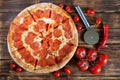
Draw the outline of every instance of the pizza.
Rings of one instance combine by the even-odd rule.
[[[51,3],[38,3],[40,4],[35,4],[31,6],[26,8],[18,14],[15,18],[11,23],[10,28],[8,32],[7,40],[8,48],[9,51],[11,56],[16,63],[26,70],[30,72],[43,73],[47,73],[51,72],[56,71],[64,67],[73,56],[76,49],[78,45],[78,35],[75,24],[74,23],[70,15],[65,11],[56,5]]]

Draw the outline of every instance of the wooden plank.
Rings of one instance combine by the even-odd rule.
[[[7,1],[1,0],[0,3],[1,4],[0,7],[0,12],[10,12],[11,11],[12,12],[17,11],[18,12],[29,6],[33,4],[38,3],[38,0],[5,0]]]
[[[119,10],[120,4],[120,0],[93,0],[95,1],[87,0],[46,0],[4,0],[0,0],[0,80],[64,80],[62,79],[67,80],[120,80],[120,58],[119,60],[120,52],[120,29],[120,8]],[[9,68],[10,63],[13,62],[13,61],[9,54],[7,47],[6,38],[10,23],[18,13],[26,7],[39,2],[51,2],[56,4],[63,3],[67,5],[70,5],[71,7],[72,8],[70,13],[72,16],[77,15],[75,8],[73,6],[73,1],[77,1],[78,3],[81,7],[85,14],[85,15],[90,23],[90,24],[94,24],[95,22],[95,17],[100,17],[104,20],[109,24],[109,38],[106,45],[102,49],[97,52],[102,53],[104,53],[108,55],[109,59],[107,65],[102,67],[102,72],[99,74],[95,76],[89,73],[89,71],[82,72],[78,70],[75,64],[76,62],[73,56],[72,60],[65,66],[67,66],[71,68],[72,74],[68,76],[61,70],[60,69],[61,75],[61,77],[57,79],[51,74],[42,74],[30,73],[26,71],[24,71],[21,73],[17,73],[13,71]],[[96,13],[92,16],[88,16],[85,11],[89,8],[95,9]],[[89,46],[82,41],[81,38],[79,38],[79,46],[84,46],[90,48],[94,47],[93,46]],[[77,23],[76,24],[76,25],[81,24],[83,23],[81,22]],[[78,31],[80,37],[80,36],[82,31]],[[98,31],[103,31],[100,29],[95,29]],[[102,37],[101,35],[100,37]]]
[[[14,12],[15,11],[19,11],[25,8],[26,7],[39,2],[49,2],[57,4],[62,3],[67,4],[65,5],[70,5],[73,7],[71,8],[75,8],[73,6],[73,1],[69,0],[65,1],[66,0],[59,0],[61,1],[55,0],[50,0],[52,1],[46,0],[31,0],[33,1],[25,0],[26,1],[22,0],[18,1],[20,0],[10,0],[12,1],[6,0],[8,1],[0,1],[0,4],[3,4],[1,5],[0,6],[0,10],[1,8],[0,12],[4,12],[13,11]],[[120,12],[119,10],[120,2],[119,0],[100,0],[102,1],[94,0],[95,1],[87,0],[82,1],[78,0],[73,0],[75,1],[83,8],[89,9],[87,8],[92,8],[96,10],[96,12],[108,12],[106,13],[111,12]],[[72,9],[72,13],[74,11],[76,11]],[[17,3],[15,4],[12,3]],[[109,5],[108,3],[109,1]]]

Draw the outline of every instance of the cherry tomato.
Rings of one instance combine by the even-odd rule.
[[[101,24],[101,18],[97,17],[99,18],[96,18],[96,23],[97,25]]]
[[[88,69],[89,66],[89,62],[86,60],[80,60],[77,62],[77,66],[80,71],[84,71]]]
[[[106,64],[107,64],[108,58],[108,56],[102,53],[101,53],[99,54],[98,55],[98,59],[97,64],[101,65],[102,66]]]
[[[81,59],[85,57],[86,55],[86,49],[82,47],[78,47],[80,48],[77,48],[77,50],[75,54],[75,56],[79,59]]]
[[[70,12],[71,9],[70,6],[66,6],[65,9],[67,12]]]
[[[91,9],[88,9],[87,12],[88,15],[91,15],[95,13],[95,10]]]
[[[92,61],[96,60],[97,56],[97,54],[96,50],[92,49],[90,49],[87,53],[87,58],[91,61]]]
[[[77,30],[81,30],[82,28],[81,24],[80,26],[79,24],[77,27]]]
[[[90,73],[95,74],[99,74],[97,73],[101,72],[101,66],[97,64],[96,64],[93,66],[89,67],[89,69]]]
[[[80,19],[78,15],[77,15],[73,17],[73,21],[76,22],[78,22]]]
[[[17,73],[22,72],[22,68],[21,67],[17,67],[16,70]]]
[[[65,4],[61,3],[60,2],[59,7],[63,8],[65,6],[63,5]]]
[[[15,63],[11,63],[10,66],[11,69],[13,69],[17,66],[16,65]]]
[[[71,72],[69,68],[67,67],[65,67],[64,70],[65,73],[69,75],[70,73],[71,75]]]
[[[60,72],[56,71],[54,73],[53,71],[53,75],[57,78],[60,77]]]

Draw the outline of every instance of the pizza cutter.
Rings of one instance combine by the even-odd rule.
[[[87,30],[84,34],[84,41],[88,44],[96,44],[97,43],[99,39],[99,35],[96,31],[91,29],[90,26],[90,25],[84,15],[80,7],[80,6],[75,3],[74,4],[74,5],[76,9],[84,24]]]

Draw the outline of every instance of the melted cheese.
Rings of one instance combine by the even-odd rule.
[[[43,18],[39,19],[42,20],[47,23],[52,24],[56,23],[55,22],[55,21],[49,18]]]

